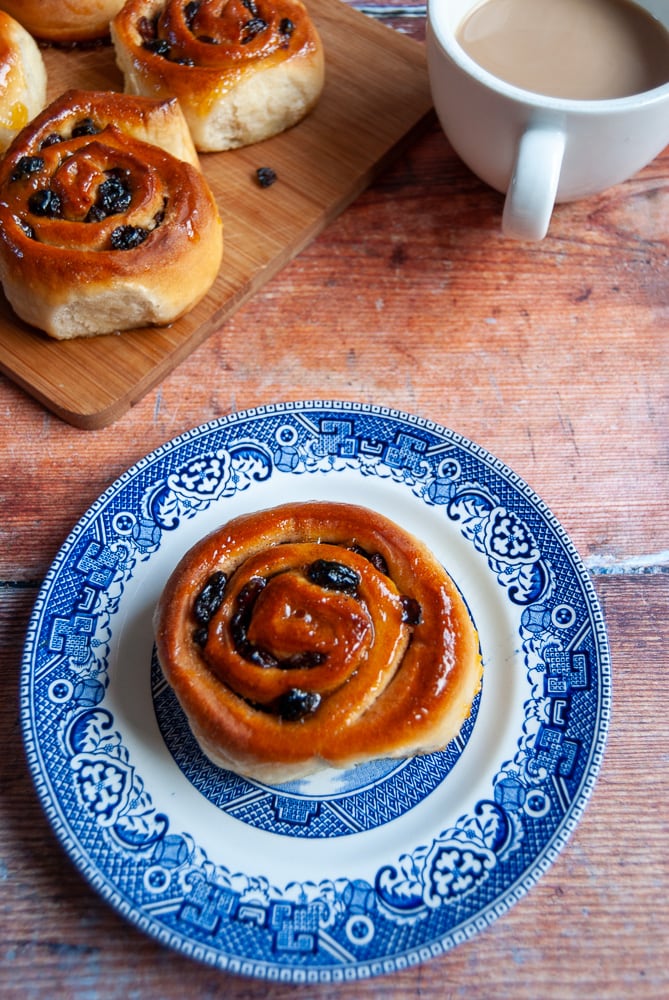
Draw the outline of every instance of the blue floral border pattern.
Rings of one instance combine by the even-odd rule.
[[[543,503],[512,472],[475,445],[427,421],[381,407],[331,402],[303,402],[259,408],[195,429],[141,461],[104,494],[69,536],[41,591],[26,640],[22,690],[22,714],[26,746],[37,789],[58,835],[94,886],[125,916],[161,941],[200,960],[241,974],[293,982],[334,982],[387,973],[438,954],[483,929],[525,893],[558,854],[581,815],[601,762],[610,713],[610,671],[604,622],[590,582],[572,546]],[[344,469],[395,482],[444,514],[484,557],[510,602],[520,608],[522,650],[532,693],[514,758],[502,763],[487,798],[436,837],[378,870],[373,882],[345,878],[274,886],[261,876],[232,872],[210,861],[191,833],[171,828],[169,817],[155,809],[105,702],[113,621],[128,581],[181,523],[219,500],[277,475],[335,474]]]

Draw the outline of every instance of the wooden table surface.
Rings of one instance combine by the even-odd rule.
[[[58,420],[6,378],[0,378],[0,645],[2,669],[0,792],[0,994],[4,997],[167,998],[224,996],[234,1000],[259,997],[398,998],[660,998],[669,995],[669,804],[669,699],[667,694],[669,563],[667,371],[669,350],[669,149],[629,182],[581,203],[557,207],[547,239],[533,246],[507,242],[499,234],[502,199],[467,172],[434,124],[347,211],[121,420],[100,431],[82,431]],[[441,423],[477,442],[513,468],[543,498],[570,535],[590,572],[607,621],[613,664],[614,710],[602,772],[583,818],[557,860],[528,895],[478,937],[416,968],[360,983],[304,988],[233,977],[168,951],[127,923],[101,900],[64,854],[41,810],[24,760],[18,705],[19,670],[26,627],[39,585],[69,530],[104,489],[142,455],[195,425],[241,408],[300,398],[334,398],[389,405]],[[425,8],[400,11],[377,4],[373,15],[422,41]]]

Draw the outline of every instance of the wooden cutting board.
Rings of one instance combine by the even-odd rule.
[[[21,322],[0,293],[0,370],[62,419],[82,429],[96,429],[114,422],[155,385],[335,218],[431,117],[431,101],[423,46],[335,0],[310,0],[309,9],[321,35],[326,53],[326,86],[316,110],[298,126],[266,142],[245,149],[201,156],[201,165],[219,205],[224,225],[225,250],[222,268],[209,294],[186,316],[166,329],[157,327],[88,339],[58,342]],[[85,51],[43,50],[49,81],[49,100],[69,87],[122,90],[124,86],[110,47]],[[255,170],[263,165],[273,167],[279,180],[263,190],[255,180]]]

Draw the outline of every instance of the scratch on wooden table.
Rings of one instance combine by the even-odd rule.
[[[558,414],[557,414],[560,425],[565,432],[568,438],[572,441],[574,449],[576,455],[580,458],[580,452],[578,444],[577,436],[575,432],[573,424],[569,416],[563,411],[561,394],[558,392]]]
[[[528,427],[526,431],[526,435],[529,442],[531,458],[534,463],[536,460],[536,452],[533,435],[530,427]]]
[[[426,5],[421,4],[413,5],[386,6],[380,7],[376,5],[369,5],[352,2],[350,6],[361,12],[377,19],[400,18],[404,17],[409,18],[416,18],[425,19],[427,10]]]
[[[584,559],[584,563],[589,572],[594,575],[619,575],[630,574],[669,573],[669,550],[662,550],[658,552],[618,559],[613,556],[594,555]]]

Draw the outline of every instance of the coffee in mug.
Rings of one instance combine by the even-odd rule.
[[[669,142],[669,0],[470,0],[428,0],[426,43],[430,84],[435,110],[452,147],[475,174],[505,196],[502,218],[503,234],[520,240],[539,240],[546,234],[555,204],[594,195],[629,178],[656,157]],[[506,62],[491,69],[464,50],[461,35],[474,14],[508,37],[510,26],[530,27],[534,37],[527,48],[532,59],[519,59],[522,31],[512,32],[509,43],[492,42],[492,52]],[[553,65],[560,87],[578,84],[577,96],[563,96],[548,69]],[[539,78],[528,77],[530,63],[538,64]],[[594,66],[595,92],[585,79]],[[521,71],[518,84],[504,78]],[[500,9],[504,15],[499,22],[494,19]]]
[[[457,41],[465,52],[487,71],[515,86],[552,97],[581,100],[605,100],[625,97],[651,90],[669,81],[669,31],[654,17],[631,0],[484,0],[461,21],[456,33]]]

